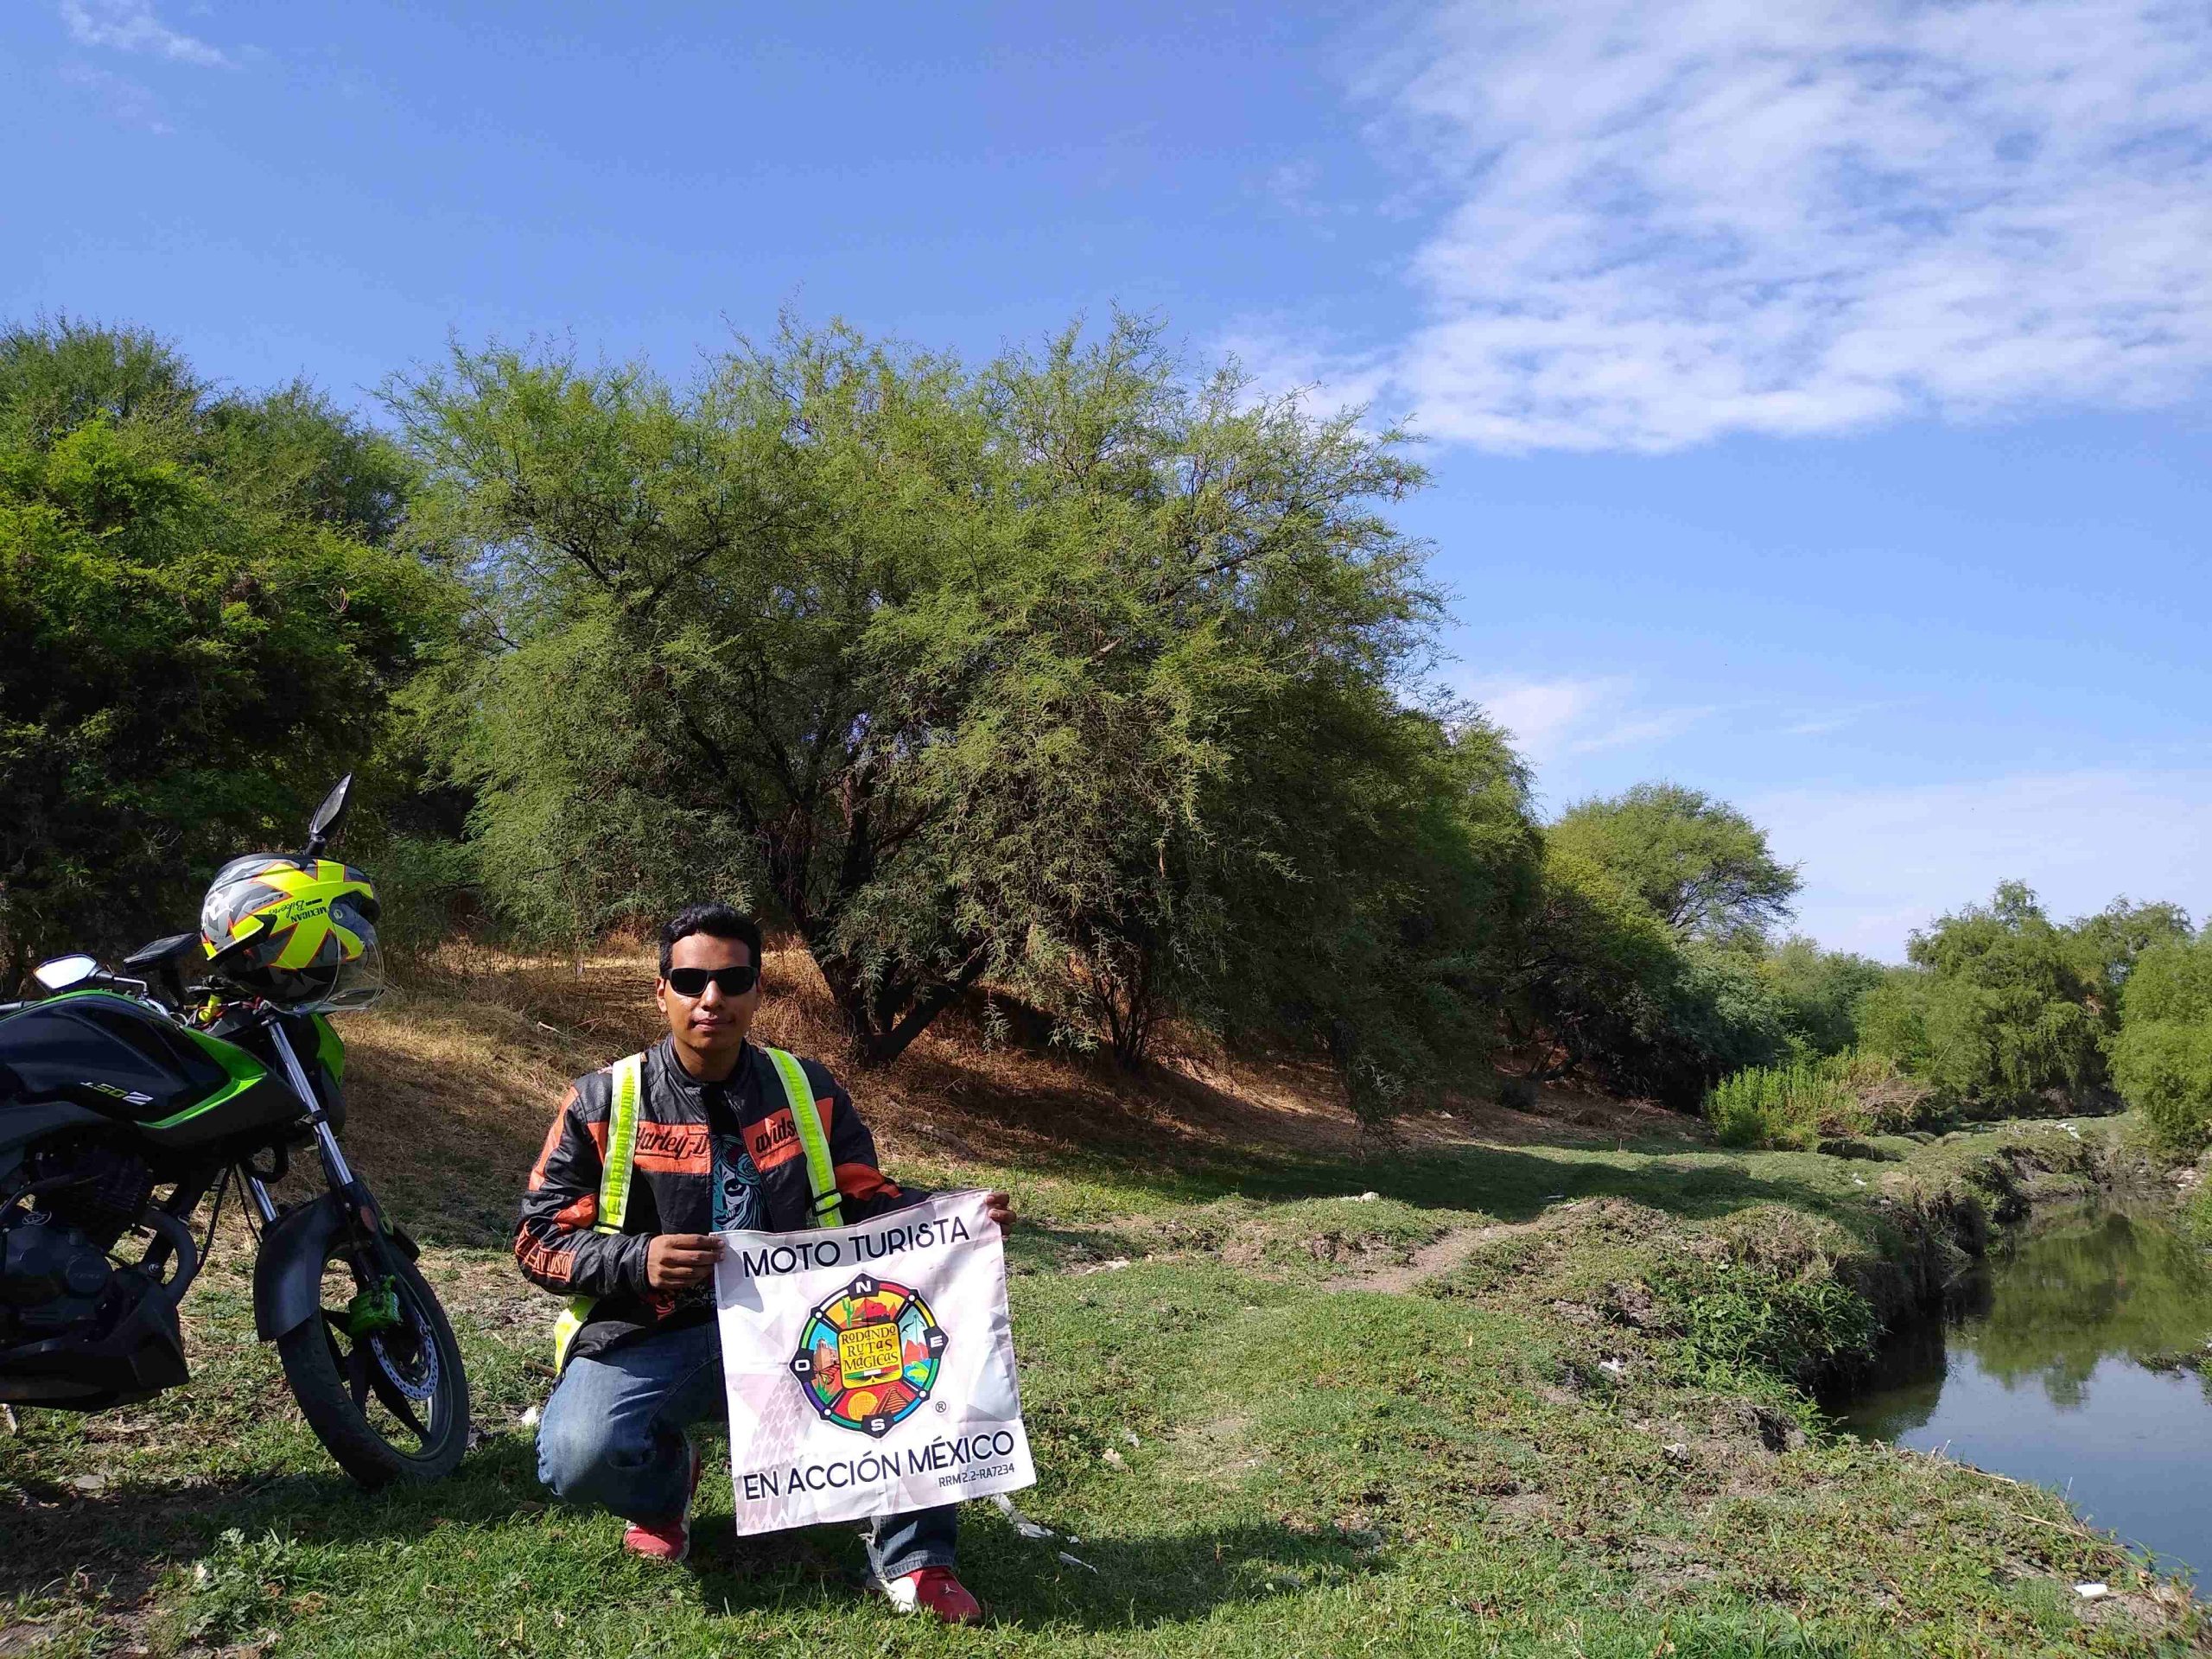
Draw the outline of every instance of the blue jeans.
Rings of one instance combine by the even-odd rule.
[[[537,1439],[539,1480],[565,1502],[603,1507],[632,1521],[658,1522],[683,1512],[689,1497],[690,1451],[685,1425],[725,1418],[726,1408],[718,1327],[709,1320],[677,1330],[636,1338],[599,1357],[582,1357],[569,1362],[543,1410]],[[872,1567],[879,1578],[891,1579],[925,1567],[953,1566],[957,1526],[957,1506],[949,1505],[874,1518],[863,1532]]]

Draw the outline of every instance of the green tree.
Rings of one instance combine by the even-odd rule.
[[[2136,958],[2122,994],[2122,1020],[2108,1044],[2113,1080],[2126,1101],[2143,1112],[2159,1143],[2178,1155],[2199,1150],[2212,1132],[2212,929],[2196,938],[2168,937],[2149,946]]]
[[[1666,1020],[1658,1046],[1663,1084],[1651,1091],[1672,1103],[1688,1108],[1701,1101],[1705,1090],[1720,1077],[1744,1067],[1773,1065],[1788,1053],[1791,1012],[1761,961],[1738,948],[1693,938],[1681,948],[1681,963],[1669,988]]]
[[[1910,967],[1885,967],[1878,981],[1860,995],[1854,1007],[1855,1042],[1861,1050],[1890,1060],[1910,1076],[1926,1077],[1929,1052],[1926,1008],[1930,976],[1924,969]]]
[[[1857,1010],[1860,999],[1885,981],[1887,971],[1880,963],[1849,952],[1823,951],[1813,939],[1797,935],[1786,940],[1768,956],[1764,968],[1781,1003],[1783,1020],[1791,1040],[1803,1052],[1820,1056],[1839,1053],[1852,1046],[1856,1038]]]
[[[1628,1057],[1643,1046],[1643,1037],[1656,1023],[1660,1000],[1654,990],[1671,978],[1677,958],[1674,940],[1645,905],[1598,864],[1553,841],[1544,846],[1536,900],[1526,923],[1505,1005],[1506,1037],[1528,1057],[1523,1074],[1530,1083],[1558,1079],[1582,1067],[1618,1076],[1634,1067]]]
[[[389,545],[398,535],[416,484],[413,463],[391,438],[338,409],[326,396],[302,380],[264,392],[221,392],[196,375],[170,344],[147,332],[81,322],[64,317],[48,324],[0,326],[0,448],[38,453],[96,418],[130,435],[142,452],[181,464],[217,484],[225,502],[234,509],[263,512],[289,523],[321,523],[372,545]]]
[[[1922,974],[1895,976],[1870,994],[1863,1006],[1861,1041],[1934,1085],[1943,1104],[1986,1114],[2016,1112],[2045,1103],[2067,1108],[2101,1086],[2106,1076],[2098,1018],[2092,1009],[2094,982],[2084,972],[2080,943],[2073,932],[2050,921],[2032,891],[2019,882],[2005,882],[1987,906],[1968,907],[1911,935],[1907,955]]]
[[[411,459],[387,435],[347,416],[321,392],[302,381],[263,393],[230,396],[210,402],[201,416],[191,458],[220,480],[229,499],[287,520],[323,524],[372,546],[390,546],[399,537],[419,481]]]
[[[96,418],[140,435],[150,449],[174,456],[188,452],[195,442],[200,416],[213,392],[168,342],[146,331],[80,322],[64,316],[50,322],[0,325],[0,448],[41,453]]]
[[[1756,958],[1739,950],[1681,938],[1611,871],[1554,836],[1545,844],[1538,894],[1519,939],[1521,952],[1505,990],[1506,1038],[1524,1057],[1523,1076],[1537,1082],[1582,1071],[1622,1093],[1650,1096],[1678,1108],[1694,1108],[1713,1082],[1744,1066],[1771,1064],[1788,1043],[1783,1008]]]
[[[1716,942],[1762,943],[1770,929],[1789,914],[1791,900],[1802,884],[1796,867],[1780,864],[1772,855],[1764,832],[1736,809],[1694,789],[1665,782],[1637,785],[1617,798],[1588,799],[1570,809],[1548,832],[1553,843],[1606,870],[1676,934]]]
[[[2085,984],[2090,1006],[2107,1032],[2119,1028],[2121,994],[2138,959],[2152,946],[2167,942],[2186,942],[2192,938],[2190,918],[2181,906],[2164,902],[2136,904],[2121,896],[2097,914],[2076,919],[2066,930],[2074,950],[2075,969]]]
[[[29,959],[65,945],[126,946],[189,920],[212,866],[237,851],[289,842],[318,793],[375,747],[388,698],[451,619],[449,590],[420,562],[241,482],[238,469],[274,450],[215,434],[214,405],[169,348],[143,334],[68,325],[0,334],[0,968],[14,982]],[[329,447],[368,444],[359,429],[324,408]]]
[[[1272,855],[1222,810],[1240,734],[1315,688],[1338,682],[1350,709],[1416,661],[1438,614],[1421,553],[1379,510],[1422,480],[1397,435],[1254,397],[1232,372],[1190,381],[1149,325],[1123,318],[1092,342],[1070,330],[1038,353],[1012,352],[980,371],[831,328],[736,350],[682,394],[645,371],[490,348],[393,388],[393,404],[435,486],[435,532],[470,549],[501,649],[447,691],[452,766],[480,789],[475,822],[486,874],[509,912],[544,925],[587,927],[702,890],[764,900],[804,939],[869,1061],[891,1059],[954,997],[985,974],[1080,978],[1128,1056],[1141,1053],[1164,988],[1216,971],[1221,893],[1190,879],[1210,862]]]
[[[1321,1047],[1344,1080],[1353,1108],[1371,1119],[1437,1096],[1443,1088],[1488,1086],[1516,932],[1536,889],[1539,842],[1528,810],[1526,772],[1495,728],[1469,708],[1406,709],[1381,687],[1354,688],[1324,677],[1254,712],[1231,741],[1232,764],[1205,820],[1210,833],[1188,891],[1205,899],[1185,936],[1206,971],[1185,996],[1191,1016],[1238,1043]]]

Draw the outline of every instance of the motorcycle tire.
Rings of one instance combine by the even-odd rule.
[[[469,1397],[460,1351],[436,1295],[412,1263],[397,1258],[392,1285],[402,1316],[401,1325],[385,1335],[355,1338],[345,1311],[330,1307],[332,1281],[354,1274],[340,1240],[334,1240],[325,1268],[325,1305],[319,1314],[280,1337],[276,1344],[286,1379],[311,1428],[337,1462],[363,1488],[372,1492],[396,1482],[420,1483],[439,1479],[456,1468],[469,1442]]]

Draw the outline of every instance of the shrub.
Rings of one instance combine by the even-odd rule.
[[[1745,1066],[1773,1064],[1789,1052],[1784,1004],[1757,957],[1743,950],[1678,937],[1612,874],[1567,846],[1554,842],[1545,849],[1539,895],[1525,931],[1523,963],[1507,994],[1507,1033],[1512,1045],[1531,1046],[1549,1060],[1529,1076],[1554,1077],[1579,1066],[1610,1089],[1692,1110],[1714,1081]]]
[[[1929,1051],[1926,1011],[1930,976],[1916,969],[1889,969],[1882,978],[1858,998],[1854,1009],[1855,1046],[1859,1052],[1883,1057],[1906,1071],[1923,1072]]]
[[[2184,1228],[2202,1245],[2212,1249],[2212,1183],[2201,1183],[2183,1207]]]
[[[473,849],[465,843],[440,838],[403,835],[386,837],[348,855],[368,874],[377,888],[382,910],[377,925],[380,945],[392,966],[403,969],[418,963],[442,942],[460,929],[473,904],[475,874]]]
[[[1784,1027],[1793,1045],[1815,1054],[1835,1054],[1853,1046],[1855,1037],[1854,1007],[1866,993],[1883,983],[1891,971],[1870,959],[1847,952],[1824,951],[1810,938],[1792,937],[1766,958],[1763,969],[1780,1001]]]
[[[2212,930],[2194,942],[2177,940],[2162,943],[2145,951],[2136,963],[2122,993],[2123,1024],[2172,1021],[2202,1024],[2212,1021]]]
[[[2072,931],[2051,924],[2028,888],[2012,881],[2000,885],[1989,906],[1967,908],[1912,936],[1908,953],[1918,970],[1892,973],[1859,1000],[1859,1044],[1927,1081],[1943,1106],[1982,1116],[2030,1110],[2056,1096],[2068,1110],[2106,1082],[2095,988],[2080,969],[2083,947]]]
[[[1707,1094],[1704,1114],[1723,1144],[1739,1147],[1807,1147],[1824,1138],[1891,1131],[1916,1127],[1929,1097],[1925,1090],[1912,1088],[1886,1057],[1849,1052],[1817,1059],[1799,1059],[1783,1065],[1747,1067],[1729,1076]]]
[[[451,633],[465,595],[390,538],[409,483],[406,466],[385,440],[297,388],[256,399],[216,400],[165,347],[144,336],[67,324],[0,333],[0,994],[35,957],[58,948],[128,949],[193,917],[207,875],[238,852],[291,845],[313,805],[336,777],[374,754],[391,691]]]
[[[1853,1103],[1849,1090],[1818,1064],[1802,1060],[1778,1066],[1752,1066],[1737,1071],[1715,1086],[1705,1098],[1705,1116],[1724,1144],[1738,1147],[1802,1146],[1824,1133],[1833,1133]]]
[[[1721,1077],[1745,1066],[1776,1064],[1794,1053],[1787,1007],[1757,957],[1741,950],[1712,946],[1693,941],[1683,946],[1668,1003],[1668,1028],[1682,1065],[1694,1075],[1693,1093]]]
[[[1623,1092],[1652,1092],[1651,1037],[1662,1025],[1663,995],[1680,956],[1672,937],[1645,906],[1597,863],[1548,842],[1543,850],[1537,899],[1521,933],[1521,955],[1508,988],[1505,1011],[1508,1041],[1539,1056],[1527,1077],[1533,1083],[1561,1077],[1580,1066]]]

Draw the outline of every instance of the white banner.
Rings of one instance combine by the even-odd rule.
[[[954,1192],[857,1226],[794,1233],[725,1231],[715,1283],[728,1396],[736,1531],[744,1535],[920,1509],[1028,1487],[1036,1479],[1020,1411],[1007,1311],[1002,1232],[986,1216],[983,1193]]]

